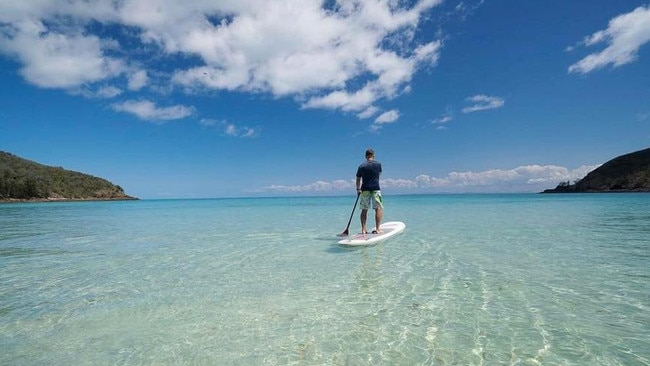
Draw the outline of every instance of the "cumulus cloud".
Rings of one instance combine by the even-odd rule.
[[[219,1],[187,0],[183,2],[164,0],[153,3],[142,0],[56,0],[40,1],[0,1],[0,52],[16,57],[21,63],[21,73],[27,81],[40,87],[68,89],[111,80],[132,92],[139,91],[149,83],[148,75],[168,75],[168,82],[189,91],[206,90],[222,90],[270,94],[276,97],[293,97],[305,108],[325,108],[357,113],[367,119],[375,104],[384,99],[392,99],[407,91],[414,72],[437,63],[442,45],[439,40],[417,36],[418,24],[443,0],[395,1],[359,0],[328,2],[320,0],[231,0]],[[178,55],[193,62],[175,65]],[[153,56],[161,62],[148,62]]]
[[[466,98],[466,101],[473,104],[462,109],[462,113],[471,113],[479,111],[494,109],[499,108],[503,106],[505,102],[502,98],[492,96],[480,95],[476,95],[471,97]]]
[[[423,174],[411,179],[397,178],[386,178],[381,180],[382,189],[398,193],[457,193],[480,192],[538,192],[544,189],[555,187],[559,183],[565,181],[574,181],[582,178],[600,165],[587,166],[587,165],[571,170],[565,167],[550,165],[528,165],[506,170],[494,169],[478,172],[452,172],[443,178],[438,178]],[[330,182],[321,181],[309,184],[292,186],[280,185],[274,185],[263,188],[262,192],[285,193],[332,193],[350,191],[354,189],[354,180],[337,180]]]
[[[130,113],[141,119],[151,121],[166,121],[186,118],[194,113],[194,108],[180,105],[178,105],[167,107],[159,107],[153,102],[146,100],[137,101],[131,100],[120,103],[116,103],[112,105],[112,108],[117,111]]]
[[[588,47],[603,43],[607,45],[602,51],[591,54],[572,65],[568,69],[569,73],[576,73],[585,74],[598,69],[605,67],[610,64],[616,67],[630,63],[636,59],[639,48],[650,41],[650,6],[641,6],[628,13],[620,15],[610,20],[607,28],[599,31],[586,38],[581,44]],[[574,50],[576,47],[570,47],[569,50]]]
[[[128,89],[133,91],[137,91],[141,89],[147,85],[148,81],[148,76],[146,71],[144,70],[140,70],[130,75],[128,79]]]
[[[98,36],[85,34],[82,29],[70,29],[66,28],[58,31],[51,31],[41,20],[25,19],[16,19],[12,25],[0,28],[0,52],[17,58],[22,64],[20,71],[21,75],[30,83],[43,88],[73,89],[87,83],[97,82],[117,76],[125,71],[126,67],[123,61],[112,57],[106,56],[102,51],[104,43]],[[0,5],[0,14],[5,5]]]
[[[426,175],[420,175],[413,181],[417,187],[438,190],[457,192],[470,191],[486,191],[490,192],[511,191],[538,191],[542,189],[554,187],[559,182],[580,179],[599,166],[582,166],[576,169],[570,170],[564,167],[551,165],[529,165],[507,170],[495,169],[479,172],[453,172],[442,178],[437,178]]]

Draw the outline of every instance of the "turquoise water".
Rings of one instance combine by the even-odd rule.
[[[596,195],[467,195],[385,196],[385,221],[405,221],[406,232],[378,246],[352,250],[338,247],[334,235],[344,231],[355,197],[188,200],[14,204],[0,204],[0,365],[139,365],[144,364],[279,365],[650,365],[650,194]],[[360,229],[356,212],[351,232]]]

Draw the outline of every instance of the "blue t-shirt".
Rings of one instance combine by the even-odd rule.
[[[362,183],[361,190],[366,191],[375,191],[380,190],[379,177],[382,171],[381,163],[374,160],[366,161],[359,166],[355,177],[361,177]]]

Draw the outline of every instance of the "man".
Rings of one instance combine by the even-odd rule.
[[[356,186],[357,192],[360,196],[361,213],[360,220],[361,218],[362,233],[366,235],[367,231],[366,225],[368,208],[372,207],[375,211],[375,218],[376,228],[372,233],[381,233],[380,227],[383,214],[383,207],[381,194],[380,190],[379,179],[382,169],[381,163],[375,160],[375,155],[373,149],[368,149],[365,153],[366,161],[359,166],[356,175]]]

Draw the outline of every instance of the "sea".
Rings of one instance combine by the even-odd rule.
[[[353,214],[355,197],[232,198],[193,200],[151,200],[108,202],[65,202],[0,204],[0,365],[650,365],[650,194],[549,194],[385,195],[384,221],[404,221],[407,229],[401,234],[375,246],[349,249],[336,244],[352,215],[351,233],[360,231],[358,206]]]

